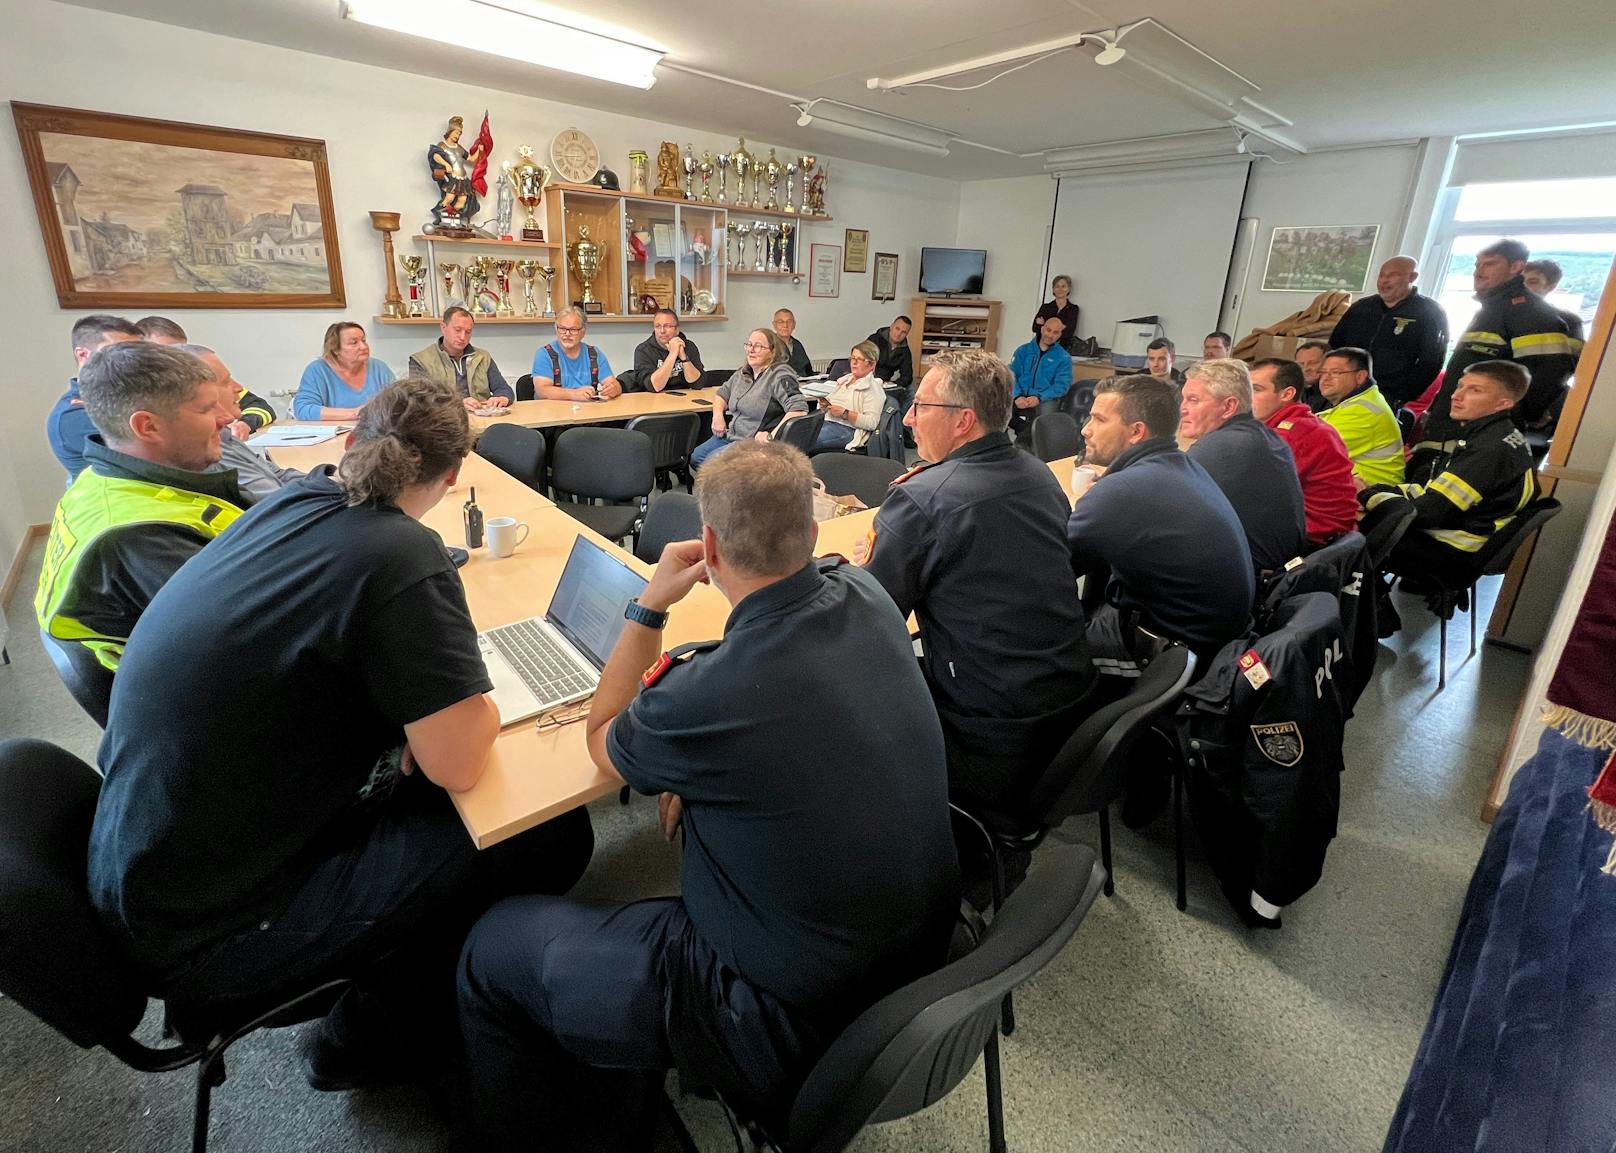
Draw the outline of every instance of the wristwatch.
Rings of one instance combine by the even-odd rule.
[[[668,612],[650,609],[640,604],[636,598],[629,601],[625,609],[625,619],[649,628],[656,629],[664,628],[669,616]]]

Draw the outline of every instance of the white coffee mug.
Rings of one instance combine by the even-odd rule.
[[[1074,502],[1086,494],[1098,478],[1098,474],[1092,466],[1078,465],[1073,470],[1071,479],[1072,497]]]
[[[519,545],[526,540],[531,527],[525,522],[520,522],[510,517],[496,517],[488,519],[485,525],[486,540],[491,553],[495,558],[505,558],[511,556]]]

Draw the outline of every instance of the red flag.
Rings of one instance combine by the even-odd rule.
[[[493,147],[488,114],[486,110],[479,133],[474,143],[472,151],[481,150],[472,174],[472,184],[479,197],[487,196],[488,192],[486,173]]]

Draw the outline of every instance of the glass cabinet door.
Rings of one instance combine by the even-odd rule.
[[[624,313],[623,240],[624,231],[621,224],[623,201],[619,198],[569,191],[563,191],[565,240],[565,302],[584,308],[589,315],[620,315]]]
[[[676,204],[672,201],[624,199],[624,248],[627,285],[627,312],[632,315],[653,313],[657,308],[679,308],[678,269],[679,248]]]
[[[680,285],[680,299],[675,309],[683,315],[704,316],[722,315],[724,311],[726,232],[727,215],[724,210],[698,204],[681,204],[678,209],[680,254],[678,266]]]

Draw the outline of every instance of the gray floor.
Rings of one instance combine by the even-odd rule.
[[[1349,729],[1341,827],[1320,885],[1286,913],[1282,932],[1253,935],[1238,926],[1202,865],[1192,861],[1190,911],[1173,908],[1171,840],[1165,821],[1139,836],[1117,826],[1117,896],[1099,901],[1071,946],[1018,997],[1019,1030],[1003,1044],[1008,1134],[1014,1151],[1165,1150],[1359,1151],[1379,1148],[1424,1023],[1468,878],[1486,831],[1476,818],[1529,667],[1527,656],[1490,646],[1466,662],[1463,620],[1452,639],[1449,688],[1436,697],[1436,623],[1415,603],[1403,603],[1407,629],[1382,650],[1379,672]],[[137,1153],[186,1147],[192,1082],[186,1073],[137,1076],[102,1052],[80,1052],[7,1000],[0,1005],[0,1149]],[[446,1130],[422,1097],[407,1091],[322,1096],[307,1089],[296,1070],[293,1031],[257,1035],[239,1046],[215,1105],[212,1148],[219,1152],[318,1149],[432,1151],[447,1149]],[[28,626],[29,597],[13,601],[13,665],[0,669],[0,733],[45,737],[90,759],[99,735],[61,687]],[[625,811],[612,799],[593,806],[599,848],[583,887],[591,893],[627,896],[673,891],[675,855],[654,831],[654,805],[641,799]],[[987,1145],[980,1068],[952,1096],[920,1116],[865,1132],[855,1150],[982,1150]],[[703,1149],[731,1147],[714,1107],[690,1099],[680,1107]],[[1093,843],[1093,818],[1073,822],[1060,835]],[[32,589],[37,558],[22,588]]]

